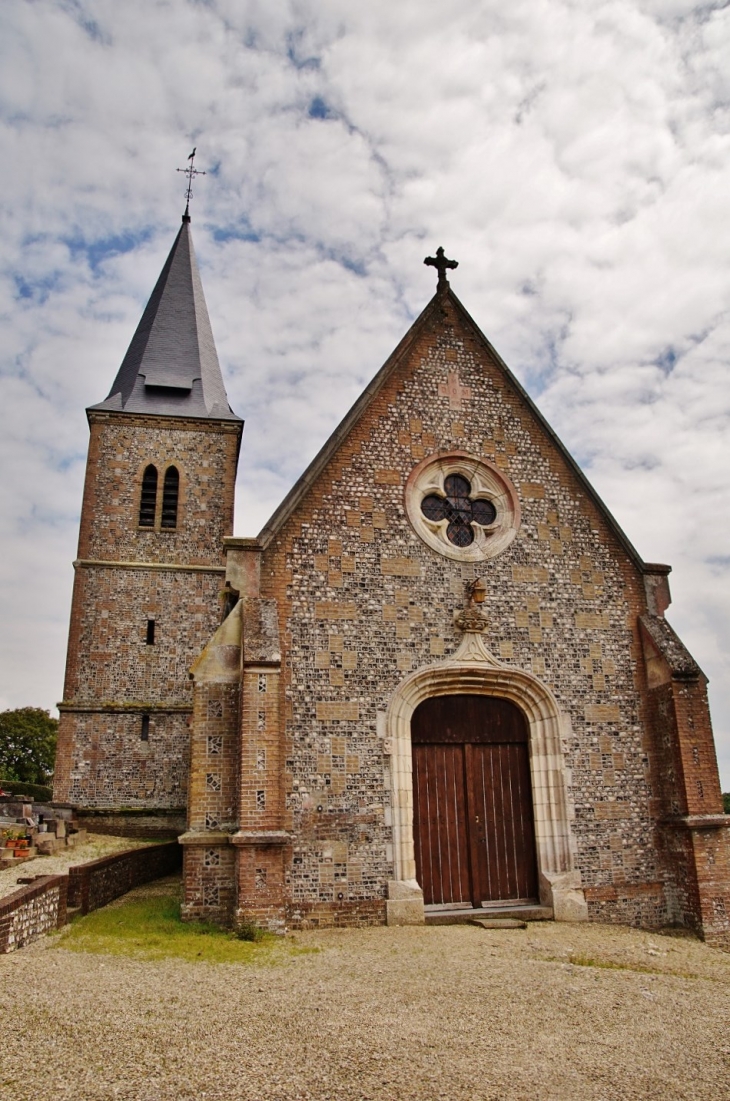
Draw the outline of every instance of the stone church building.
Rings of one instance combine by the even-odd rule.
[[[229,409],[186,216],[107,399],[88,408],[90,435],[54,793],[106,827],[175,830],[184,851],[184,916],[230,923],[247,919],[272,928],[412,922],[447,911],[538,912],[556,919],[687,925],[716,943],[730,942],[730,857],[703,674],[667,622],[669,566],[644,562],[543,417],[454,294],[439,249],[437,293],[257,537],[233,537],[234,486],[244,423]]]

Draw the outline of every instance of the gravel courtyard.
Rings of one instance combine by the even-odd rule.
[[[381,1099],[391,1101],[621,1101],[627,1099],[722,1101],[730,1097],[730,956],[691,940],[613,927],[541,923],[512,931],[463,926],[298,933],[296,944],[320,951],[294,956],[282,953],[280,963],[248,965],[193,963],[172,959],[155,962],[66,951],[61,933],[0,959],[0,1000],[4,1033],[0,1045],[0,1097],[19,1101],[50,1097],[57,1101],[198,1101],[202,1099],[274,1101]]]

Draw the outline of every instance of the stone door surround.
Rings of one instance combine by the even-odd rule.
[[[528,722],[530,766],[533,798],[540,899],[542,904],[553,908],[555,920],[587,920],[588,914],[579,871],[575,868],[570,820],[571,816],[561,744],[561,733],[565,720],[550,689],[529,672],[501,663],[487,650],[480,633],[466,632],[456,652],[444,661],[418,669],[403,680],[394,693],[385,716],[385,733],[391,752],[392,815],[394,878],[388,885],[388,923],[393,924],[423,922],[423,896],[416,879],[414,844],[411,719],[416,706],[429,696],[477,693],[505,698],[516,704],[524,713]]]

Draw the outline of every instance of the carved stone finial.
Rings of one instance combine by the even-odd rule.
[[[472,605],[460,613],[455,617],[454,622],[458,629],[466,633],[483,633],[486,629],[488,625],[487,619],[478,608]]]
[[[482,633],[486,630],[488,623],[487,619],[480,610],[480,606],[485,600],[487,589],[485,582],[481,578],[477,578],[466,584],[466,601],[464,610],[454,617],[454,622],[458,629],[466,633]]]

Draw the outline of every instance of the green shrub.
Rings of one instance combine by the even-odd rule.
[[[20,781],[14,781],[2,779],[0,782],[0,789],[16,796],[28,796],[30,800],[41,802],[50,802],[52,799],[52,789],[48,786]]]
[[[252,942],[259,942],[265,938],[265,931],[254,923],[249,921],[242,921],[235,926],[234,933],[237,939]]]
[[[726,814],[730,814],[730,793],[723,793],[723,799],[724,811]]]
[[[51,717],[48,711],[34,707],[24,707],[0,712],[0,782],[15,781],[45,786],[52,777],[57,736],[58,720]]]

